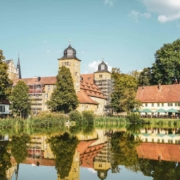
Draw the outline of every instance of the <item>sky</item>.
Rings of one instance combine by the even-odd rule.
[[[154,55],[156,51],[161,48],[163,44],[170,43],[180,38],[180,0],[0,0],[0,49],[2,49],[6,59],[13,59],[16,65],[18,58],[18,53],[20,58],[22,75],[24,78],[36,76],[56,76],[58,72],[58,58],[62,58],[64,49],[68,47],[70,42],[72,47],[76,49],[77,56],[81,61],[81,73],[91,73],[95,71],[99,63],[103,60],[109,65],[109,71],[112,67],[119,68],[124,73],[128,73],[134,70],[140,70],[146,67],[150,67],[155,61]]]

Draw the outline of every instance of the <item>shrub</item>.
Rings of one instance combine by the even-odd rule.
[[[82,112],[83,118],[83,120],[89,123],[93,123],[95,116],[93,111],[84,111]]]
[[[140,123],[143,121],[140,119],[140,115],[136,113],[132,113],[126,116],[126,120],[131,123]]]
[[[81,113],[76,110],[72,111],[69,113],[69,115],[70,121],[74,121],[78,123],[82,122],[82,117]]]

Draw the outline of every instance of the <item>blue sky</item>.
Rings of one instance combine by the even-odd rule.
[[[96,66],[103,59],[111,67],[115,67],[120,68],[122,72],[127,73],[133,70],[139,70],[149,66],[155,61],[154,56],[155,52],[166,43],[171,43],[180,37],[180,0],[0,0],[0,20],[1,24],[0,37],[0,47],[3,51],[6,59],[13,59],[16,64],[19,52],[20,56],[22,73],[22,77],[42,76],[53,76],[57,75],[58,69],[58,65],[57,58],[63,57],[63,51],[69,44],[69,40],[71,37],[71,45],[76,49],[78,58],[82,60],[81,65],[81,73],[90,73],[94,71]]]

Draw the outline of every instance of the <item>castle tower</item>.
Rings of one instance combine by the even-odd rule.
[[[95,83],[103,93],[107,99],[107,105],[110,104],[111,99],[110,96],[110,95],[112,91],[112,85],[111,74],[108,70],[108,68],[107,64],[103,61],[98,65],[98,69],[95,73],[94,71],[94,79]]]
[[[58,59],[59,63],[59,68],[63,66],[64,66],[70,69],[70,70],[72,77],[74,85],[74,88],[77,94],[78,91],[80,91],[80,64],[81,60],[79,60],[76,56],[76,50],[69,45],[64,51],[64,55],[63,57]]]

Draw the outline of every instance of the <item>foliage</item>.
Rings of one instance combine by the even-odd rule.
[[[126,120],[131,123],[142,123],[142,120],[140,119],[140,115],[136,113],[132,113],[126,116]]]
[[[61,179],[63,179],[68,176],[71,169],[72,164],[73,160],[73,157],[75,153],[75,150],[78,144],[78,139],[74,136],[70,136],[70,134],[66,133],[63,134],[63,135],[52,137],[48,140],[48,142],[50,145],[51,149],[55,156],[56,168],[59,175]]]
[[[8,142],[0,142],[1,143],[0,146],[1,147],[0,150],[0,179],[5,180],[6,180],[6,170],[7,170],[11,167],[10,158],[10,154],[8,152]]]
[[[77,108],[79,102],[73,85],[73,82],[70,70],[64,66],[61,66],[57,76],[57,80],[56,87],[54,91],[51,96],[50,101],[47,102],[48,106],[51,110],[52,111],[57,112],[61,112],[68,113],[73,110]]]
[[[151,85],[151,77],[152,79],[151,74],[151,68],[147,67],[149,68],[144,68],[142,72],[140,72],[140,74],[138,78],[138,85],[140,86],[144,86]]]
[[[2,102],[4,100],[8,99],[9,94],[10,96],[11,91],[12,81],[9,79],[7,71],[8,69],[8,65],[4,62],[2,61],[6,59],[5,58],[3,55],[3,51],[1,49],[0,51],[0,102]]]
[[[111,141],[113,157],[112,163],[113,161],[112,168],[113,170],[117,169],[118,165],[123,165],[132,170],[137,172],[139,170],[138,165],[138,159],[136,150],[136,146],[140,144],[140,140],[135,140],[133,135],[127,133],[121,132],[115,132],[112,136]]]
[[[64,122],[68,120],[68,116],[64,114],[58,113],[60,112],[54,112],[44,111],[42,112],[41,112],[37,115],[33,117],[33,119],[44,120],[42,121],[49,120],[56,120],[63,121]]]
[[[139,107],[141,103],[135,99],[138,83],[136,79],[133,76],[125,74],[121,74],[117,71],[113,71],[112,73],[112,77],[114,82],[113,91],[111,95],[111,105],[114,111],[117,112],[129,112],[134,108],[136,107],[137,108]]]
[[[29,115],[31,108],[31,103],[29,101],[29,94],[28,96],[29,89],[27,85],[22,81],[18,81],[18,82],[14,88],[10,97],[11,102],[12,104],[11,108],[13,113],[14,113],[20,116],[21,119],[21,117],[25,118]]]
[[[82,117],[81,113],[76,110],[72,111],[69,113],[70,122],[71,121],[75,121],[77,123],[81,123],[82,121]]]
[[[178,39],[172,43],[164,44],[160,49],[156,51],[155,56],[155,61],[152,66],[153,67],[144,68],[139,77],[139,85],[150,85],[165,84],[180,83],[180,39]]]
[[[9,145],[10,145],[11,151],[11,152],[17,163],[17,164],[22,163],[27,156],[28,154],[28,148],[27,143],[31,142],[30,141],[30,136],[26,134],[21,134],[23,135],[16,136],[12,136],[12,140]]]
[[[92,123],[93,123],[95,116],[93,111],[84,111],[82,112],[83,118],[83,122]]]
[[[176,163],[178,162],[172,162],[160,161],[162,162],[155,160],[139,159],[139,163],[140,169],[145,176],[149,176],[153,178],[155,180],[161,180],[163,176],[163,180],[179,180],[180,178],[180,166]]]

